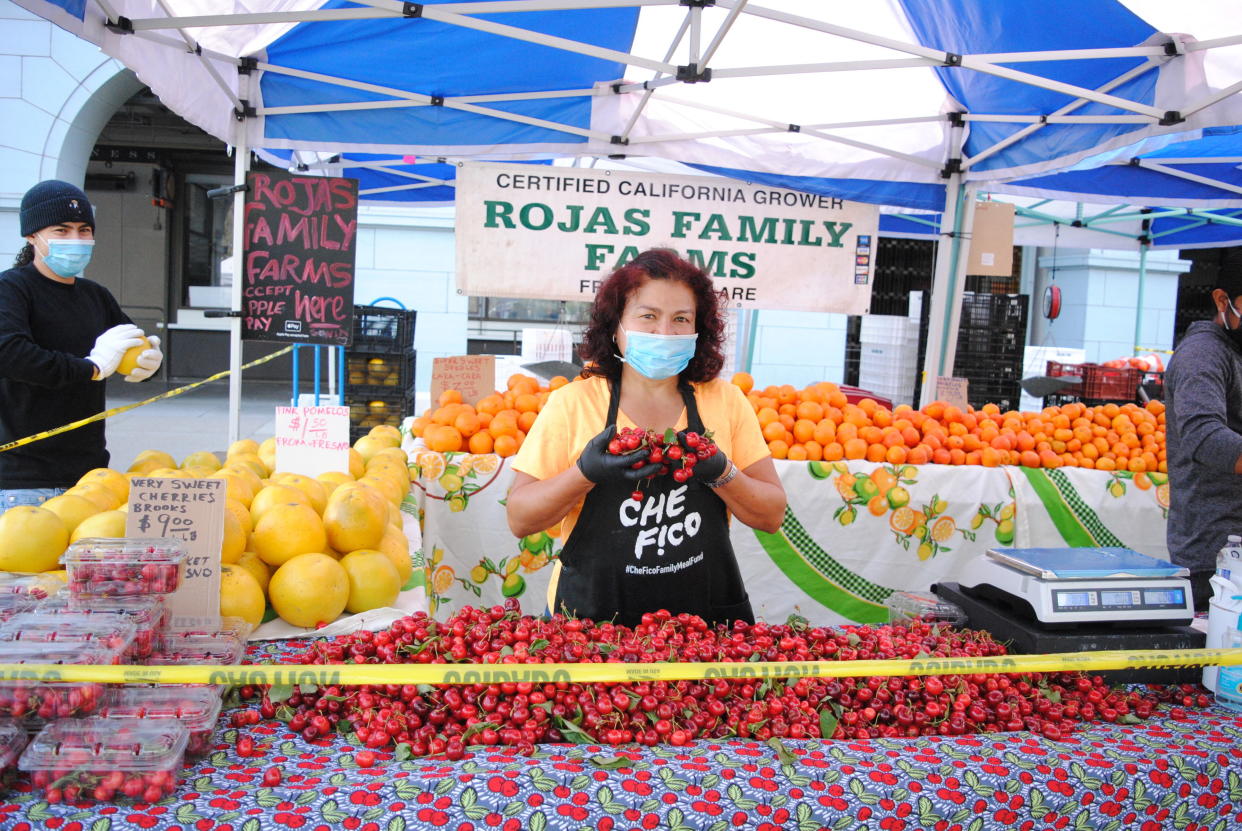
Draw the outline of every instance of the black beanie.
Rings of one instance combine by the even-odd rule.
[[[50,226],[70,222],[82,222],[94,228],[93,208],[85,193],[78,187],[60,180],[46,180],[30,188],[22,198],[20,206],[20,235],[26,237]]]

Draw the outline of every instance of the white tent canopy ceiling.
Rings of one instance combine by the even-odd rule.
[[[1242,19],[1235,0],[873,0],[851,3],[792,0],[507,0],[414,3],[391,0],[268,0],[16,0],[19,4],[93,42],[131,68],[176,113],[236,147],[373,155],[373,159],[518,159],[625,156],[671,160],[712,173],[887,205],[942,212],[946,234],[934,281],[927,375],[950,374],[964,259],[960,251],[977,189],[1150,151],[1209,128],[1242,124]],[[409,180],[413,193],[435,183]]]

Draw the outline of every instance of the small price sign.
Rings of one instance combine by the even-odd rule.
[[[314,477],[326,472],[348,470],[349,455],[349,408],[341,406],[315,406],[293,407],[280,406],[275,408],[277,469]]]
[[[219,616],[221,554],[223,537],[226,483],[221,479],[135,478],[131,482],[126,529],[127,537],[167,537],[179,540],[188,552],[185,579],[178,590],[166,598],[171,616],[181,618],[215,618]]]

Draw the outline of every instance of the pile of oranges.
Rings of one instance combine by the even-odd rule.
[[[731,378],[752,404],[774,459],[821,461],[852,459],[893,464],[1014,465],[1049,468],[1066,467],[1167,473],[1163,403],[1088,406],[1073,402],[1035,412],[1002,411],[991,403],[975,411],[936,401],[918,410],[903,404],[890,410],[867,398],[852,404],[834,383],[822,382],[800,389],[787,385],[755,389],[753,377],[741,371]]]
[[[464,402],[462,393],[455,389],[443,390],[436,404],[414,420],[411,426],[412,435],[423,439],[429,449],[441,453],[465,451],[475,454],[493,453],[507,458],[517,452],[551,392],[569,383],[567,377],[555,376],[543,387],[536,378],[519,373],[509,377],[506,391],[493,393],[473,403]]]

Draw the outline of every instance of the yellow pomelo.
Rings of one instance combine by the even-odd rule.
[[[76,484],[102,484],[114,492],[120,502],[124,502],[128,499],[129,491],[129,480],[123,473],[107,468],[96,468],[83,475]]]
[[[137,367],[137,359],[142,352],[153,347],[150,342],[143,336],[142,344],[132,347],[125,352],[115,370],[117,374],[124,376],[130,375]]]
[[[399,447],[402,440],[401,431],[395,426],[387,424],[381,424],[371,428],[368,435],[385,441],[394,447]]]
[[[349,594],[345,609],[354,614],[377,608],[392,606],[396,601],[402,582],[396,567],[388,557],[380,551],[360,548],[345,555],[340,562],[349,577]]]
[[[390,459],[381,459],[377,462],[373,461],[363,476],[374,476],[387,478],[404,491],[408,489],[410,482],[410,472],[407,465],[394,462]]]
[[[255,489],[247,476],[235,470],[227,468],[223,468],[207,474],[206,478],[221,479],[226,482],[226,497],[241,503],[246,506],[250,505],[254,497]]]
[[[274,505],[293,501],[301,503],[314,510],[310,498],[303,492],[295,488],[281,485],[269,484],[257,492],[249,507],[253,521],[257,525],[266,511]]]
[[[272,570],[254,551],[245,551],[235,565],[249,571],[259,584],[265,595],[267,592]]]
[[[385,448],[393,446],[382,439],[367,435],[361,437],[353,443],[353,447],[361,457],[364,463],[369,462],[372,457],[379,451]]]
[[[401,508],[390,502],[387,503],[388,517],[388,524],[395,527],[399,530],[404,528],[404,516]]]
[[[226,512],[231,513],[234,515],[245,532],[248,537],[253,529],[253,520],[248,508],[235,500],[226,498],[225,504]]]
[[[218,457],[213,453],[209,451],[197,451],[188,455],[182,462],[180,466],[183,470],[193,467],[207,467],[214,471],[219,469],[222,465]]]
[[[276,443],[274,437],[269,437],[260,444],[257,454],[262,462],[267,466],[269,472],[276,471]]]
[[[269,594],[272,605],[279,616],[292,625],[309,628],[335,620],[344,610],[349,597],[349,577],[339,562],[323,553],[310,553],[295,557],[280,566],[272,576],[269,586]]]
[[[275,484],[300,490],[308,497],[312,506],[321,515],[327,502],[327,493],[322,483],[315,479],[301,474],[291,473],[279,473],[273,475],[271,481]]]
[[[229,456],[225,466],[230,468],[243,467],[251,471],[256,477],[261,479],[270,475],[271,470],[257,454],[245,453]]]
[[[14,506],[0,516],[0,570],[16,572],[42,572],[57,568],[59,558],[69,544],[69,532],[58,515],[49,510],[34,506]]]
[[[351,447],[348,453],[349,463],[348,472],[355,480],[365,474],[365,462],[357,450]]]
[[[57,515],[65,525],[67,533],[72,532],[75,527],[88,517],[100,512],[100,508],[95,503],[84,497],[74,494],[65,493],[47,500],[40,507]]]
[[[67,571],[63,569],[55,570],[43,572],[43,575],[49,577],[54,577],[64,582],[68,583],[68,578]]]
[[[323,485],[329,499],[336,488],[343,484],[354,482],[354,478],[347,473],[336,471],[329,471],[320,474],[315,478]]]
[[[395,482],[391,476],[369,473],[359,478],[358,483],[370,485],[383,494],[385,498],[397,505],[401,503],[408,490],[408,484],[403,487]]]
[[[386,529],[377,549],[386,555],[396,567],[403,586],[413,573],[413,565],[410,555],[408,538],[399,530],[390,525]]]
[[[152,478],[193,478],[192,474],[184,470],[173,467],[162,467],[149,471],[146,475]]]
[[[399,447],[394,446],[390,447],[386,447],[376,452],[366,464],[368,469],[384,460],[388,460],[402,467],[407,467],[409,461],[408,454]]]
[[[173,468],[177,467],[177,463],[172,455],[166,452],[157,450],[145,450],[140,452],[134,459],[134,463],[145,462],[153,460],[158,462],[158,467],[164,467]]]
[[[224,515],[224,526],[221,553],[221,561],[225,564],[238,563],[241,553],[245,551],[248,539],[248,534],[237,515],[226,508]]]
[[[263,590],[254,576],[246,569],[239,566],[226,564],[222,566],[220,577],[220,617],[236,616],[242,618],[252,625],[257,625],[261,622],[266,606]]]
[[[70,542],[76,542],[80,539],[96,537],[107,538],[121,538],[126,536],[126,513],[119,510],[108,510],[93,515],[83,520],[70,535]]]
[[[334,496],[328,503],[323,515],[325,529],[329,544],[337,551],[348,552],[358,549],[374,548],[382,538],[387,522],[387,506],[379,504],[362,489],[356,487],[343,491],[339,497]]]
[[[102,510],[111,510],[117,507],[122,501],[111,488],[97,483],[76,485],[65,492],[83,497],[94,503]]]
[[[218,470],[207,466],[196,465],[183,468],[183,472],[189,477],[198,479],[207,478]]]
[[[148,474],[153,470],[160,468],[164,466],[160,459],[148,458],[149,459],[139,460],[130,465],[127,471],[127,478],[131,478],[135,475],[140,475],[144,476]]]
[[[286,502],[271,506],[257,521],[250,538],[250,549],[254,551],[269,565],[279,566],[300,554],[313,553],[322,553],[328,543],[322,520],[312,507],[300,502]]]
[[[226,458],[231,458],[236,455],[243,454],[258,454],[259,444],[254,439],[247,438],[235,441],[230,445],[226,453]]]

